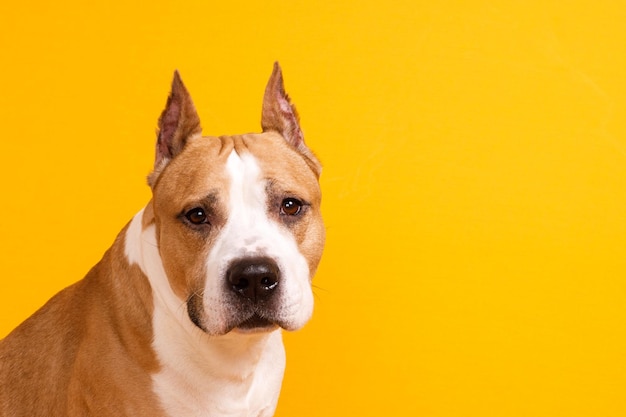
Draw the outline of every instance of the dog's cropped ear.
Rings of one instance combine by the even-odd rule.
[[[304,137],[300,127],[298,114],[285,91],[282,73],[279,63],[275,61],[272,73],[266,87],[263,101],[262,116],[262,128],[264,132],[269,131],[274,131],[279,133],[292,145],[297,149],[304,152],[309,152],[304,142]]]
[[[281,69],[279,64],[275,61],[272,73],[266,87],[263,101],[262,116],[262,126],[263,132],[274,131],[282,135],[289,144],[290,144],[304,156],[307,163],[317,176],[319,177],[321,173],[321,165],[315,155],[309,150],[304,141],[304,136],[299,124],[299,118],[295,106],[291,103],[289,98],[285,91],[283,78]]]
[[[151,187],[154,185],[159,174],[169,161],[181,152],[189,138],[194,135],[201,133],[200,121],[190,95],[184,85],[178,72],[179,71],[175,71],[170,94],[167,100],[166,106],[159,119],[154,170],[147,179]]]

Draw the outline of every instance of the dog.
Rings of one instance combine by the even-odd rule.
[[[215,137],[202,135],[199,117],[179,73],[175,72],[167,104],[159,119],[154,168],[147,178],[153,194],[146,206],[125,226],[103,257],[83,279],[58,293],[0,342],[0,417],[99,416],[212,416],[270,416],[274,415],[286,362],[281,330],[298,330],[310,319],[313,309],[312,279],[322,255],[325,233],[321,212],[320,163],[305,143],[296,110],[285,92],[281,68],[276,62],[262,98],[262,133]]]

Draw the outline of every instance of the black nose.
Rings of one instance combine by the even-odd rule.
[[[251,301],[256,302],[263,301],[269,298],[278,286],[280,273],[278,266],[275,261],[269,258],[261,257],[256,258],[246,258],[238,260],[232,263],[227,272],[227,276],[228,282],[233,291]]]

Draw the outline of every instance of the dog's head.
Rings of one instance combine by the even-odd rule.
[[[325,234],[320,210],[321,196],[318,180],[321,169],[319,162],[305,145],[296,112],[284,90],[281,68],[276,63],[263,98],[262,121],[263,133],[215,137],[202,136],[199,118],[189,94],[176,72],[165,109],[160,118],[154,170],[148,178],[154,197],[144,213],[144,222],[154,222],[159,251],[171,291],[186,305],[189,320],[209,335],[221,335],[235,329],[242,332],[272,330],[278,326],[290,330],[301,328],[311,316],[313,307],[311,280],[321,257]]]

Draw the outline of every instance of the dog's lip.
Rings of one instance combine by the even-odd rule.
[[[248,318],[237,325],[234,330],[246,333],[255,332],[262,332],[275,330],[278,326],[277,324],[270,320],[262,317],[257,314],[254,314]]]

